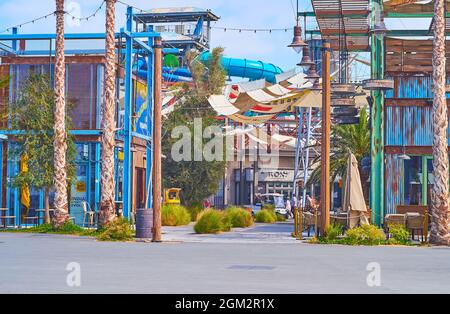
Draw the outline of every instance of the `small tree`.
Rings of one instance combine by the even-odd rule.
[[[55,102],[54,89],[49,85],[50,80],[47,76],[37,75],[31,75],[22,85],[14,102],[9,105],[8,117],[10,122],[10,129],[21,131],[14,137],[18,144],[11,152],[19,159],[26,155],[29,171],[25,172],[20,172],[14,179],[12,183],[14,187],[23,187],[24,185],[44,190],[45,220],[46,224],[50,222],[49,208],[49,194],[54,185],[54,163],[53,159],[54,151],[54,116]],[[75,173],[75,145],[70,134],[67,138],[67,146],[68,148],[66,158],[67,162],[68,184],[69,187]],[[66,127],[67,135],[71,122],[70,118],[66,114]]]
[[[164,180],[163,184],[165,188],[177,187],[182,189],[181,195],[184,202],[188,205],[192,205],[199,202],[201,203],[205,198],[217,192],[221,178],[223,177],[225,169],[225,160],[206,161],[203,157],[201,161],[173,161],[171,154],[172,145],[178,140],[171,137],[173,129],[182,125],[187,127],[192,134],[194,134],[194,119],[201,118],[202,124],[202,133],[207,127],[217,125],[216,114],[209,104],[207,99],[211,94],[220,94],[225,83],[226,74],[221,65],[221,59],[223,52],[223,48],[215,48],[212,53],[206,65],[194,59],[193,56],[187,56],[190,60],[190,69],[193,77],[194,87],[184,85],[178,96],[179,100],[176,110],[167,117],[163,123],[163,132],[162,147],[163,153],[166,157],[163,161],[163,176]],[[208,141],[203,140],[203,145]],[[192,144],[192,150],[196,148]]]

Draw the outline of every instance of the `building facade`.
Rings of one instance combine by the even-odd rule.
[[[431,193],[434,182],[432,148],[433,134],[432,111],[432,50],[433,42],[429,40],[405,40],[388,38],[385,42],[385,56],[386,60],[385,69],[385,76],[394,80],[394,89],[386,93],[384,110],[385,122],[385,214],[396,213],[396,207],[400,205],[413,206],[429,206],[431,202]],[[447,63],[447,73],[450,69]]]
[[[148,199],[151,207],[151,194],[147,195],[150,178],[152,157],[151,140],[152,135],[153,79],[153,40],[160,35],[154,32],[133,32],[133,9],[128,7],[126,28],[116,35],[118,56],[116,117],[117,125],[115,154],[116,184],[116,209],[118,214],[128,217],[138,208],[142,208]],[[83,202],[87,203],[91,210],[98,211],[100,199],[101,127],[104,81],[105,53],[104,49],[92,49],[89,41],[104,41],[105,33],[84,33],[82,34],[65,34],[66,42],[77,41],[77,50],[66,49],[66,98],[72,105],[71,115],[73,127],[70,131],[76,141],[76,176],[73,184],[69,189],[69,206],[70,214],[78,225],[83,225],[84,211]],[[46,75],[50,78],[50,85],[54,84],[54,49],[41,49],[55,40],[55,34],[19,34],[15,28],[11,34],[0,34],[0,41],[9,42],[12,48],[7,51],[0,51],[0,76],[9,75],[10,85],[0,91],[0,109],[6,113],[9,102],[14,101],[22,85],[31,74]],[[23,217],[37,216],[44,207],[44,192],[30,187],[31,200],[29,210],[21,202],[21,190],[12,185],[13,178],[18,174],[20,158],[13,153],[13,147],[21,144],[15,141],[14,134],[22,130],[10,130],[7,120],[3,120],[0,132],[0,157],[2,161],[0,171],[0,182],[1,190],[0,207],[9,209],[8,216],[15,216],[14,226],[29,224]],[[145,76],[137,76],[134,72],[138,58],[144,58],[149,66]],[[53,206],[54,192],[50,192],[50,207]]]

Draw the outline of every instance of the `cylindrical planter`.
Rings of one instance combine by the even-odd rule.
[[[151,209],[137,209],[136,212],[136,238],[141,239],[151,239],[152,237],[153,221],[153,210]]]

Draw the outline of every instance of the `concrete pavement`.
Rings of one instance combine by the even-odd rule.
[[[249,244],[298,244],[298,241],[291,237],[294,228],[293,223],[289,222],[284,223],[268,224],[260,224],[258,223],[249,228],[237,228],[232,230],[232,232],[228,232],[215,235],[214,234],[210,235],[196,234],[193,228],[194,224],[178,227],[163,227],[163,240],[168,241],[181,242],[198,243]]]
[[[444,293],[450,292],[450,248],[385,247],[353,247],[312,245],[300,243],[248,243],[193,243],[171,242],[159,244],[135,243],[111,243],[97,242],[92,239],[66,236],[0,233],[0,293],[34,292],[39,293],[182,293],[274,293],[278,294],[287,293]],[[372,288],[367,285],[368,272],[365,267],[372,262],[379,263],[381,286]],[[80,265],[81,287],[71,287],[67,286],[67,276],[72,272],[65,269],[70,262]]]

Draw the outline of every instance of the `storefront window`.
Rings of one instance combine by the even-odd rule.
[[[405,189],[404,198],[404,205],[422,205],[422,183],[423,177],[422,160],[422,156],[414,156],[409,160],[404,160],[404,185]]]
[[[289,182],[268,182],[267,185],[267,193],[275,193],[284,195],[285,200],[286,199],[290,199],[291,197],[292,192],[293,188],[293,183]]]
[[[74,129],[96,129],[97,85],[97,64],[69,64],[67,72],[67,97],[72,106],[72,123]]]

